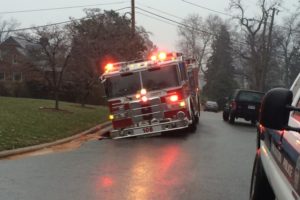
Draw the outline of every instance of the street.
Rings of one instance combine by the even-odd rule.
[[[107,139],[90,141],[75,150],[0,161],[0,199],[15,200],[60,200],[64,199],[81,200],[85,199],[90,200],[129,200],[133,199],[140,200],[181,200],[185,199],[190,200],[216,200],[220,199],[233,200],[248,200],[252,166],[255,153],[256,139],[256,129],[248,122],[238,119],[236,124],[230,125],[222,120],[222,113],[202,112],[199,125],[196,133],[184,134],[179,133],[153,137],[113,140]]]

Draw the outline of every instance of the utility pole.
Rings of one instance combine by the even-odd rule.
[[[135,0],[131,0],[131,23],[132,33],[132,37],[134,37],[135,33]]]

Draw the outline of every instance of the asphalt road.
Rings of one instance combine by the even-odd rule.
[[[88,142],[77,149],[70,151],[47,154],[0,161],[0,199],[7,200],[142,200],[219,200],[239,200],[248,199],[251,172],[255,151],[255,128],[242,120],[233,126],[222,121],[220,113],[202,112],[197,132],[192,134],[182,134],[178,133],[146,138],[139,138],[116,140],[105,139],[100,141],[96,140]]]

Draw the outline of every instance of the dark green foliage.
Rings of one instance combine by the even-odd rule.
[[[232,64],[233,61],[232,56],[232,51],[230,37],[229,33],[225,25],[221,25],[220,30],[218,34],[214,40],[212,46],[212,51],[213,51],[212,55],[208,60],[207,66],[207,70],[205,74],[206,84],[204,87],[203,92],[207,99],[218,101],[220,108],[222,108],[224,104],[224,97],[229,96],[232,91],[237,87],[237,83],[234,79],[234,68]]]
[[[136,34],[132,36],[130,19],[113,11],[106,11],[102,12],[97,9],[91,9],[86,12],[87,17],[79,21],[74,20],[69,28],[73,36],[72,47],[72,63],[69,72],[73,76],[69,77],[76,82],[76,89],[80,98],[78,99],[83,105],[92,97],[98,96],[97,102],[101,101],[100,97],[104,95],[103,91],[95,93],[95,89],[100,87],[99,77],[103,72],[105,64],[115,62],[128,61],[143,58],[153,47],[153,43],[149,40],[148,33],[141,27],[136,27]],[[94,98],[92,102],[96,101]]]

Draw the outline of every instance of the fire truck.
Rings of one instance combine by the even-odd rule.
[[[106,64],[104,73],[99,77],[104,86],[110,113],[109,118],[112,122],[113,129],[109,135],[114,139],[153,134],[180,129],[184,130],[195,131],[198,123],[200,112],[199,90],[198,77],[198,69],[192,60],[185,60],[181,53],[167,53],[161,52],[154,55],[148,60],[113,63]]]

